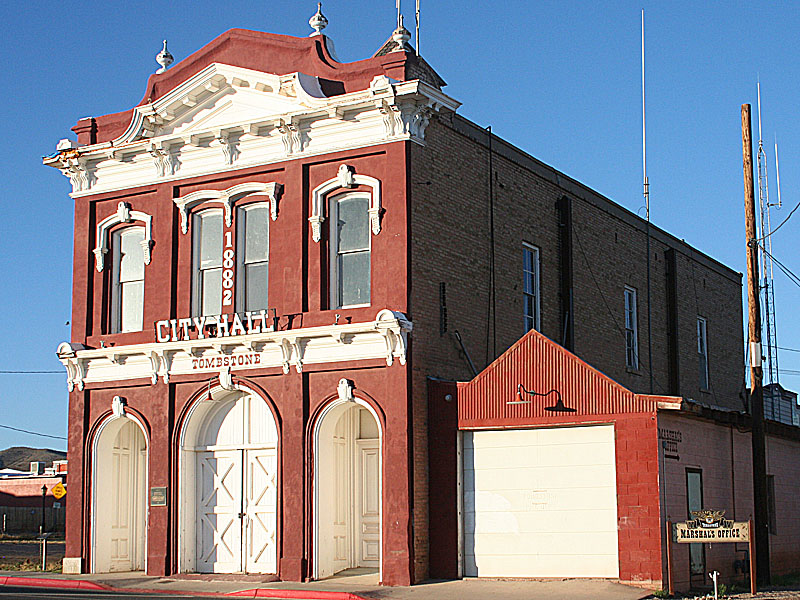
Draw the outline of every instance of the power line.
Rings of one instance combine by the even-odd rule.
[[[0,374],[64,374],[64,370],[0,370]]]
[[[773,230],[769,233],[755,240],[756,242],[760,242],[766,239],[771,236],[779,230],[792,216],[799,207],[800,209],[800,201],[798,203],[781,223]]]
[[[33,435],[50,438],[62,440],[66,440],[68,438],[61,436],[53,436],[53,435],[36,432],[0,424],[0,428],[2,428],[15,431]]]
[[[766,250],[763,245],[759,245],[767,256],[776,263],[779,267],[787,276],[791,281],[800,287],[800,277],[798,276],[776,258],[772,255]]]
[[[780,350],[794,352],[800,353],[800,349],[791,348],[783,347],[778,346],[777,348]]]

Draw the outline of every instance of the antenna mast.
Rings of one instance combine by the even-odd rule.
[[[420,0],[416,0],[416,11],[415,15],[416,31],[415,41],[416,49],[416,53],[418,57],[420,54],[420,43],[419,39],[420,29]]]
[[[645,56],[644,33],[644,9],[641,13],[641,72],[642,94],[642,148],[643,170],[643,193],[646,211],[646,249],[647,257],[646,261],[647,279],[647,300],[648,356],[649,390],[650,394],[654,394],[654,381],[652,359],[652,338],[651,315],[651,252],[649,183],[646,171],[646,154],[645,99]]]
[[[765,332],[766,368],[764,374],[765,384],[779,383],[778,353],[775,312],[772,248],[772,241],[771,236],[763,240],[760,251],[762,255],[761,266],[761,288],[764,298],[764,320],[763,325]],[[769,203],[767,158],[763,146],[761,118],[760,80],[757,84],[758,98],[758,116],[759,136],[757,158],[760,217],[760,239],[766,236],[772,231],[770,213],[771,207],[780,207],[780,203]],[[776,144],[776,169],[777,167],[777,142]],[[769,404],[774,412],[774,403]]]

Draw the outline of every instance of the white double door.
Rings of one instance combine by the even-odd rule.
[[[197,571],[202,572],[225,573],[276,573],[277,475],[277,455],[275,447],[249,449],[218,449],[197,452],[198,497],[197,502]]]

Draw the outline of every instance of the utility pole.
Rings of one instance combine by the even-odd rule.
[[[759,285],[758,252],[755,212],[752,148],[751,117],[751,108],[748,103],[741,106],[746,239],[747,247],[747,274],[750,371],[751,384],[750,395],[750,408],[752,427],[752,463],[754,498],[754,525],[757,583],[762,586],[770,584],[770,567],[765,437],[762,381],[761,324],[759,298],[760,294]]]

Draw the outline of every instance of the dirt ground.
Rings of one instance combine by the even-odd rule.
[[[41,568],[41,542],[37,540],[13,540],[5,539],[0,541],[0,570],[11,570],[20,569],[29,570]],[[47,542],[47,562],[48,570],[60,569],[62,559],[65,552],[65,542],[61,540]]]

